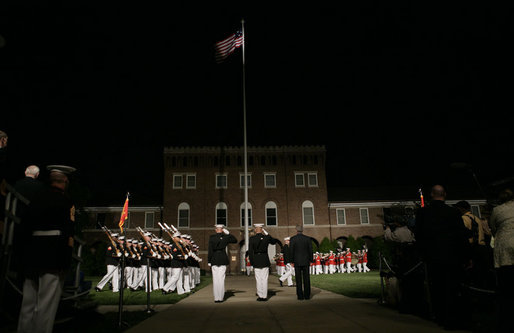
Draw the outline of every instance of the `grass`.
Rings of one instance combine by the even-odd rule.
[[[315,275],[311,275],[311,285],[315,287],[353,298],[379,298],[381,294],[381,288],[379,272],[377,271],[373,271],[366,273],[352,273],[350,274],[342,273]]]
[[[104,287],[102,292],[97,292],[93,290],[102,277],[98,277],[86,277],[87,280],[92,282],[92,288],[89,296],[90,300],[100,305],[119,305],[119,293],[114,293],[109,290],[107,286]],[[158,290],[150,293],[150,304],[154,305],[159,304],[174,304],[188,296],[188,294],[179,295],[175,293],[164,295]],[[132,291],[125,289],[123,293],[123,305],[147,305],[147,294],[144,290]],[[201,283],[194,290],[198,290],[210,284],[213,279],[209,276],[201,276]]]

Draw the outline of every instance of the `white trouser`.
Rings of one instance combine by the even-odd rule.
[[[352,266],[351,268],[351,263],[349,262],[346,263],[347,267],[347,273],[351,273],[353,270]]]
[[[264,267],[266,268],[254,268],[256,282],[257,296],[261,298],[267,298],[268,288],[269,267]]]
[[[184,267],[183,270],[183,287],[185,292],[188,293],[191,291],[190,284],[190,267]]]
[[[279,279],[283,282],[287,280],[287,284],[288,286],[292,286],[293,285],[292,278],[292,274],[294,270],[289,263],[285,267],[285,271],[284,273]]]
[[[334,264],[330,264],[329,267],[329,272],[330,274],[334,274],[336,271],[336,266]]]
[[[339,265],[340,267],[340,273],[345,273],[346,272],[345,268],[345,264],[344,263]]]
[[[140,269],[139,267],[138,281],[135,281],[133,284],[134,288],[145,286],[145,291],[148,291],[148,266],[146,265],[141,265]],[[151,278],[152,272],[150,268],[150,280]]]
[[[119,272],[120,270],[118,266],[114,265],[107,265],[107,272],[106,274],[100,281],[97,285],[97,288],[102,289],[108,281],[112,279],[112,282],[113,292],[118,292],[119,290]]]
[[[316,269],[316,275],[322,274],[322,266],[320,265],[315,265]]]
[[[127,286],[130,287],[132,286],[135,275],[134,273],[136,269],[132,266],[126,266],[124,276],[126,283]]]
[[[152,286],[151,291],[158,290],[159,288],[159,280],[158,282],[159,275],[158,268],[151,268],[151,280]]]
[[[177,294],[182,295],[180,294],[184,294],[183,283],[183,268],[171,268],[171,278],[169,278],[167,282],[164,286],[163,289],[167,292],[175,290],[175,287],[177,290]]]
[[[222,265],[212,265],[211,268],[213,280],[213,290],[214,300],[217,301],[222,301],[224,300],[225,290],[225,275],[227,267],[228,266]]]
[[[197,285],[201,283],[201,271],[200,267],[195,267],[195,284]]]
[[[359,263],[358,262],[357,267],[358,272],[362,272],[362,265],[363,264]]]
[[[52,332],[55,318],[59,304],[64,282],[64,278],[59,274],[46,273],[41,275],[33,280],[29,279],[25,279],[23,286],[23,298],[20,311],[17,332],[29,333],[34,332]]]
[[[367,263],[365,261],[363,264],[363,272],[368,272],[371,270],[367,267]]]
[[[163,289],[163,287],[165,284],[165,275],[166,271],[165,267],[161,266],[159,267],[158,268],[158,275],[159,273],[158,281],[158,285],[159,289]]]
[[[329,266],[328,265],[324,265],[324,274],[328,274],[329,270]]]

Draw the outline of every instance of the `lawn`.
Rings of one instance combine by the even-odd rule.
[[[89,299],[99,305],[119,305],[119,293],[114,293],[109,290],[107,284],[101,292],[95,292],[95,287],[102,277],[98,277],[87,277],[84,279],[92,282],[92,286]],[[150,293],[150,304],[154,305],[157,304],[174,304],[188,296],[188,294],[179,295],[175,293],[164,295],[158,290]],[[147,294],[144,290],[136,291],[130,291],[129,289],[125,289],[123,293],[123,305],[147,305]],[[201,276],[201,283],[194,290],[198,290],[210,284],[212,280],[211,276]]]
[[[381,294],[381,288],[379,272],[377,271],[372,271],[367,273],[352,273],[350,274],[342,273],[315,275],[311,275],[311,285],[315,287],[350,297],[361,298],[379,298]]]

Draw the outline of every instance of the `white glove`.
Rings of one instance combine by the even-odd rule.
[[[184,255],[184,259],[188,259],[188,255],[186,255],[188,254]]]
[[[264,229],[262,229],[264,235],[268,235],[268,232]]]
[[[117,256],[120,257],[122,256],[122,253],[118,253]]]
[[[208,263],[208,266],[211,267],[211,263]]]
[[[229,231],[225,228],[223,228],[223,233],[227,235],[229,234]]]

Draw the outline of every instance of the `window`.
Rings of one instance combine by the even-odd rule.
[[[311,187],[317,187],[318,185],[317,173],[308,173],[308,186]]]
[[[265,188],[275,188],[276,186],[276,174],[274,173],[265,173],[264,176],[264,182]]]
[[[480,206],[476,205],[471,205],[471,213],[476,216],[480,218],[481,218],[480,210]]]
[[[173,188],[176,189],[181,189],[182,187],[182,175],[176,174],[174,174],[173,177]]]
[[[252,186],[252,182],[251,173],[247,173],[247,184],[248,188],[251,188]],[[244,173],[240,173],[240,188],[244,188]]]
[[[310,201],[304,201],[302,205],[303,224],[306,225],[313,225],[315,224],[314,215],[314,210],[313,203]]]
[[[346,225],[346,222],[345,209],[336,209],[336,215],[337,225]]]
[[[186,188],[189,189],[195,189],[196,187],[196,175],[194,174],[187,174],[186,177]]]
[[[269,226],[277,226],[278,222],[277,221],[277,207],[275,203],[271,201],[266,203],[265,208],[265,213],[266,225]]]
[[[243,202],[240,207],[241,208],[240,221],[241,222],[240,224],[243,228],[245,225],[245,203]],[[248,202],[248,226],[252,226],[252,208],[251,203]]]
[[[145,228],[154,228],[155,213],[153,212],[145,212],[145,225],[144,223]]]
[[[189,204],[185,203],[181,203],[178,207],[178,219],[177,224],[179,228],[182,227],[188,228],[189,226],[190,211],[190,207]]]
[[[216,188],[227,188],[227,175],[225,174],[216,174]]]
[[[216,223],[214,224],[221,224],[227,226],[227,206],[225,203],[221,202],[216,205],[216,214],[215,219],[216,217]]]
[[[304,174],[302,173],[295,173],[295,186],[298,187],[304,187],[305,185],[305,181]]]
[[[360,220],[361,224],[369,224],[369,215],[368,208],[360,208],[359,210],[360,216]]]

